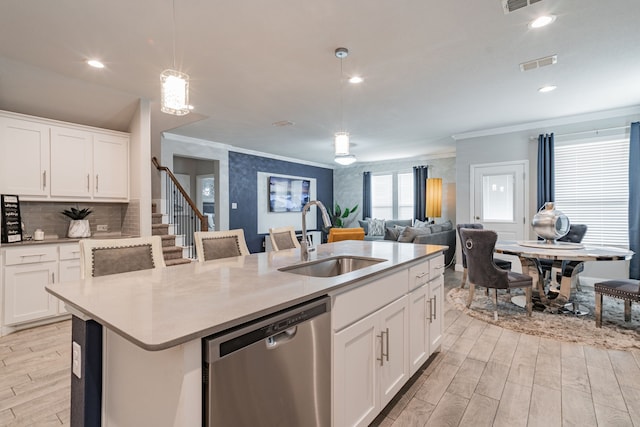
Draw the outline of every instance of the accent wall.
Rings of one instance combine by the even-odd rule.
[[[257,178],[258,172],[314,178],[317,180],[317,197],[330,211],[333,204],[333,169],[313,166],[270,158],[237,152],[229,151],[229,229],[243,228],[247,245],[251,253],[264,251],[263,245],[265,234],[258,234],[257,227],[258,222],[256,205],[257,195]],[[321,216],[317,215],[317,230],[322,228]]]

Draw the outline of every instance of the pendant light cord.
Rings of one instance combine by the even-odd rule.
[[[175,71],[176,67],[176,33],[175,12],[175,0],[172,0],[172,21],[173,43],[173,68]]]
[[[343,133],[345,128],[344,123],[344,116],[343,95],[343,59],[341,56],[340,61],[340,81],[339,79],[340,85],[340,99],[341,119],[340,117],[341,123],[341,130]]]

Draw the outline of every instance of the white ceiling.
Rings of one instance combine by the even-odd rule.
[[[172,0],[22,0],[0,0],[0,109],[126,131],[139,98],[151,100],[153,129],[177,128],[171,132],[298,159],[332,164],[332,134],[340,129],[340,60],[334,56],[335,47],[346,46],[351,54],[343,61],[344,75],[361,74],[366,81],[359,85],[343,84],[344,122],[352,137],[352,151],[362,162],[455,152],[452,135],[640,104],[640,0],[545,0],[505,16],[500,0],[449,1],[445,0],[277,0],[265,1],[175,0],[177,68],[191,75],[191,102],[196,110],[180,119],[159,113],[159,73],[172,65]],[[521,73],[519,63],[557,53],[557,65]],[[528,21],[545,12],[557,15],[556,23],[536,31],[527,27]],[[89,69],[83,60],[94,56],[107,63],[104,70]],[[546,84],[557,84],[558,90],[542,95],[536,90]],[[272,122],[291,120],[295,126],[275,127]]]

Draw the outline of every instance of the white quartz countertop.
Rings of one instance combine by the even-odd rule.
[[[385,241],[344,241],[317,246],[317,259],[340,255],[348,255],[380,258],[388,261],[335,277],[319,278],[278,271],[280,267],[300,263],[299,249],[252,254],[248,256],[174,266],[162,269],[139,271],[48,285],[46,289],[73,309],[121,335],[143,349],[153,351],[165,349],[219,332],[240,324],[328,293],[380,275],[421,258],[425,258],[446,250],[447,246],[429,245],[418,245]]]

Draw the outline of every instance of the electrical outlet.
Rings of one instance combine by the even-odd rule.
[[[81,346],[77,342],[73,341],[72,344],[72,370],[73,374],[80,378],[81,378]]]
[[[101,231],[106,232],[108,231],[108,225],[104,224],[106,225],[97,225],[97,231]]]

